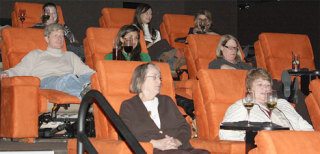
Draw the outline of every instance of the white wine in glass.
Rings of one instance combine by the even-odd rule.
[[[242,102],[244,106],[247,110],[247,116],[248,114],[247,119],[247,123],[248,121],[247,125],[250,125],[249,116],[250,116],[250,112],[254,105],[254,96],[253,92],[249,92],[245,95],[247,96],[242,100]]]
[[[277,91],[273,90],[272,91],[268,93],[267,100],[267,104],[266,104],[268,109],[269,109],[270,125],[272,125],[272,119],[271,115],[272,117],[272,112],[275,107],[276,109],[278,97],[277,96]]]

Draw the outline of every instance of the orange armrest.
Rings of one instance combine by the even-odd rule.
[[[14,77],[7,77],[2,79],[1,82],[1,86],[3,87],[20,86],[30,86],[39,87],[40,85],[40,79],[38,77],[26,76],[16,76]]]

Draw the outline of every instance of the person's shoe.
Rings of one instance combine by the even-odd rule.
[[[288,71],[283,71],[282,73],[281,80],[283,84],[283,90],[285,98],[289,98],[291,93],[291,88],[290,90],[291,83],[291,79],[289,74]]]
[[[91,83],[86,83],[88,84],[84,84],[83,88],[80,94],[81,98],[83,98],[86,93],[91,90]]]
[[[299,83],[298,78],[294,78],[292,89],[292,95],[291,99],[292,97],[292,102],[296,104],[297,104],[299,100],[298,101],[298,97]]]

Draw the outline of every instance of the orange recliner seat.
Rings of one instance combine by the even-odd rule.
[[[29,76],[17,76],[15,77],[3,78],[1,81],[1,111],[0,136],[10,138],[33,138],[38,137],[38,117],[40,113],[47,112],[47,103],[65,104],[80,103],[80,101],[77,97],[69,95],[60,91],[44,89],[39,89],[40,83],[40,78]],[[44,38],[44,33],[42,29],[22,28],[5,28],[2,33],[4,43],[2,47],[2,61],[4,70],[14,67],[27,53],[35,49],[47,50],[47,44]],[[29,126],[27,130],[25,126]]]
[[[309,39],[307,35],[297,34],[272,33],[261,33],[259,36],[259,40],[254,44],[257,63],[258,67],[266,68],[273,78],[279,80],[281,79],[281,74],[283,70],[287,70],[292,68],[292,51],[296,54],[300,55],[300,68],[307,68],[311,70],[315,69],[313,50]]]
[[[107,28],[119,28],[123,26],[124,25],[132,24],[133,22],[135,10],[134,9],[120,8],[103,8],[101,12],[102,14],[102,15],[99,19],[99,23],[100,27]]]
[[[188,50],[186,50],[185,54],[187,66],[188,66],[188,74],[190,79],[196,79],[196,73],[201,69],[207,69],[210,62],[216,58],[216,49],[221,37],[220,35],[210,35],[196,34],[192,34],[187,37],[188,44],[187,46]]]
[[[245,84],[245,80],[247,71],[243,70],[220,70],[202,69],[198,71],[197,76],[198,80],[194,80],[193,91],[196,118],[197,122],[198,130],[198,135],[199,139],[210,140],[214,149],[213,153],[245,153],[245,143],[237,141],[226,141],[220,140],[218,136],[220,124],[228,107],[238,100],[244,97],[246,91]]]
[[[89,27],[86,32],[86,37],[83,42],[84,46],[84,51],[85,55],[86,63],[89,66],[93,69],[95,69],[95,64],[93,63],[104,59],[105,55],[111,53],[113,48],[113,44],[116,38],[116,36],[119,30],[119,28],[99,28]],[[141,51],[144,52],[148,52],[144,38],[144,37],[141,31],[140,34],[140,39]]]
[[[300,131],[259,131],[256,137],[255,138],[255,144],[258,146],[249,152],[251,154],[300,154],[304,153],[308,154],[317,153],[320,151],[320,132]]]
[[[313,126],[316,131],[320,131],[320,79],[315,79],[310,82],[309,87],[310,91],[311,91],[307,97],[306,96],[305,102],[311,119],[312,123]]]
[[[171,46],[177,49],[184,49],[185,45],[184,43],[179,43],[175,42],[175,40],[176,38],[187,37],[188,33],[190,28],[194,26],[194,16],[189,15],[175,14],[164,14],[162,23],[160,25],[160,30],[161,36],[162,38],[167,40]]]
[[[39,3],[20,2],[16,2],[15,1],[13,10],[11,14],[12,22],[12,27],[23,27],[25,28],[34,26],[37,23],[41,23],[42,10],[43,4]],[[59,21],[60,24],[65,24],[63,15],[62,11],[61,6],[57,5],[57,9]],[[19,10],[23,10],[22,9],[26,10],[26,16],[25,20],[22,25],[21,21],[19,19]]]
[[[136,94],[129,93],[129,87],[132,74],[134,70],[138,65],[143,64],[143,62],[123,61],[106,61],[102,61],[98,61],[96,66],[97,72],[94,76],[93,80],[96,80],[99,84],[99,88],[94,81],[93,87],[100,91],[106,98],[117,113],[119,113],[120,107],[123,101],[132,97]],[[120,142],[125,143],[122,141],[118,140],[119,138],[117,133],[112,125],[109,121],[104,115],[102,111],[94,104],[94,113],[95,123],[96,137],[91,140],[94,141],[94,145],[99,153],[105,153],[107,149],[104,147],[110,147],[109,142]],[[169,65],[165,63],[156,63],[159,67],[161,71],[162,79],[161,94],[168,95],[175,101],[175,94],[173,85],[173,81],[171,75]],[[71,139],[68,143],[68,153],[76,153],[76,139]],[[110,153],[131,153],[127,146],[112,148],[113,151]],[[197,147],[209,147],[205,141],[192,141],[193,145]],[[153,149],[152,144],[148,143],[143,143],[143,146],[148,153],[152,153]]]

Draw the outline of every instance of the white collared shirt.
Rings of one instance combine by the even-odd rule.
[[[298,114],[295,110],[290,103],[283,99],[278,99],[277,103],[277,107],[273,110],[272,115],[272,122],[279,125],[290,128],[290,130],[305,131],[313,131],[313,127]],[[238,100],[238,101],[229,107],[226,112],[224,118],[222,122],[229,122],[246,121],[248,117],[247,110],[243,105],[242,100]],[[268,109],[265,106],[256,104],[250,111],[249,121],[254,122],[269,122],[271,121],[267,113]],[[219,135],[220,140],[229,140],[244,141],[245,131],[222,130],[220,128]]]

